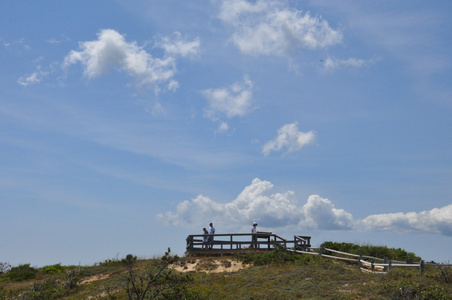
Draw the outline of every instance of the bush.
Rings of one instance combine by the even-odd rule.
[[[44,282],[40,283],[34,283],[30,286],[29,290],[24,293],[21,297],[21,299],[56,299],[63,294],[64,294],[64,290],[58,282],[58,281],[54,279],[52,280],[48,280]]]
[[[276,264],[291,263],[295,263],[299,264],[306,265],[316,262],[318,262],[321,258],[310,255],[301,255],[297,253],[286,250],[277,244],[275,244],[275,250],[266,253],[260,254],[249,254],[245,255],[244,260],[245,263],[252,263],[256,266],[263,265]]]
[[[11,267],[8,263],[4,262],[0,262],[0,274],[6,273],[9,269]]]
[[[81,281],[82,278],[84,274],[84,270],[83,270],[79,267],[74,269],[73,269],[66,273],[66,279],[64,283],[64,288],[69,289],[73,289],[77,287]]]
[[[389,248],[385,246],[361,245],[350,243],[341,243],[328,241],[322,244],[323,247],[343,252],[354,254],[360,254],[367,256],[382,258],[387,257],[392,260],[397,260],[404,261],[408,259],[415,261],[419,261],[422,259],[413,253],[400,248]]]
[[[38,271],[34,268],[29,266],[31,265],[29,264],[23,264],[16,267],[12,267],[7,273],[7,276],[10,280],[15,281],[20,281],[35,278]]]
[[[437,285],[427,285],[422,283],[411,281],[406,280],[393,284],[387,284],[384,289],[391,294],[391,299],[450,299],[448,294],[446,290],[442,287]]]
[[[128,299],[153,299],[159,297],[166,299],[178,299],[197,298],[188,293],[185,284],[192,280],[190,276],[178,274],[168,269],[168,265],[175,263],[179,258],[177,255],[171,256],[169,247],[168,250],[163,257],[157,260],[155,265],[152,268],[144,270],[139,270],[137,267],[137,257],[129,253],[122,261],[128,275],[123,283],[123,287],[127,293]]]
[[[65,268],[66,267],[61,266],[60,262],[59,264],[57,264],[49,266],[44,266],[42,269],[43,273],[48,274],[59,274],[63,272]]]
[[[123,264],[123,260],[118,259],[119,253],[115,258],[107,259],[104,262],[100,262],[99,265],[105,267],[109,267],[122,266]]]
[[[123,265],[123,262],[121,260],[115,259],[106,259],[104,262],[100,262],[99,265],[105,267],[110,267],[119,266]]]

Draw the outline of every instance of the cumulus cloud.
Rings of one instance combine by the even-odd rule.
[[[300,132],[298,129],[297,122],[293,123],[282,126],[278,131],[278,134],[276,138],[268,142],[263,146],[262,153],[267,156],[273,151],[280,151],[286,148],[286,152],[292,152],[297,151],[307,145],[312,144],[315,138],[315,134],[311,131],[307,132]]]
[[[368,230],[397,231],[420,232],[427,232],[440,233],[447,236],[452,236],[452,204],[441,208],[435,208],[429,211],[401,213],[396,213],[372,215],[369,216],[360,221],[364,228]]]
[[[227,118],[240,117],[244,116],[252,110],[252,104],[253,100],[252,93],[253,83],[246,75],[242,83],[237,82],[227,87],[215,89],[208,89],[201,91],[202,95],[208,100],[209,106],[206,110],[206,114],[209,118],[214,119],[218,118],[218,116],[226,116]]]
[[[248,224],[252,221],[260,221],[263,226],[273,228],[291,226],[315,229],[349,229],[352,225],[352,218],[350,214],[335,207],[329,200],[316,195],[310,196],[304,206],[297,200],[293,191],[287,191],[283,193],[271,193],[273,183],[255,178],[233,201],[226,203],[218,203],[203,195],[199,195],[190,201],[184,201],[178,204],[175,212],[169,212],[158,216],[168,224],[176,226],[203,226],[202,221],[215,219],[217,223],[221,223],[223,228],[234,230],[235,224]]]
[[[178,56],[184,57],[198,55],[200,47],[199,40],[191,41],[187,41],[180,36],[177,32],[174,38],[164,37],[161,42],[157,43],[156,47],[161,47],[165,52],[162,58],[158,58],[154,57],[135,42],[127,42],[125,36],[112,29],[103,29],[98,34],[98,39],[93,41],[87,41],[79,43],[80,51],[72,50],[66,57],[62,66],[66,67],[79,62],[84,66],[84,75],[91,79],[104,74],[114,69],[118,69],[124,71],[129,75],[134,78],[138,86],[149,86],[154,87],[157,91],[160,84],[168,84],[168,89],[173,90],[178,86],[177,82],[172,79],[177,71],[176,66],[176,60]]]
[[[372,215],[360,220],[354,219],[351,213],[336,207],[330,200],[317,195],[311,195],[303,203],[297,199],[293,190],[280,193],[272,193],[273,186],[271,182],[255,178],[252,183],[244,188],[234,200],[226,203],[216,202],[204,195],[199,195],[193,199],[180,202],[174,212],[168,212],[157,216],[168,225],[176,226],[195,227],[201,228],[209,220],[214,220],[226,231],[238,231],[243,228],[247,228],[251,222],[256,221],[264,228],[274,230],[286,228],[317,230],[345,230],[368,231],[413,232],[419,232],[436,233],[452,237],[452,205],[433,209],[429,211]]]
[[[253,3],[243,0],[229,0],[222,2],[219,18],[233,27],[234,31],[231,40],[238,47],[242,53],[254,55],[281,55],[299,48],[310,49],[324,48],[342,42],[342,32],[332,29],[326,21],[319,17],[311,17],[309,13],[304,13],[295,9],[289,9],[283,2],[260,0]]]
[[[319,229],[349,229],[353,228],[353,219],[351,214],[342,209],[338,209],[334,207],[333,203],[329,200],[321,197],[317,195],[312,195],[308,197],[307,202],[303,207],[303,212],[305,217],[303,221],[304,227],[313,227]]]

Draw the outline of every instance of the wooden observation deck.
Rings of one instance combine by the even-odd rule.
[[[201,234],[195,235],[190,235],[187,237],[186,254],[225,254],[250,253],[256,253],[274,250],[277,245],[285,249],[308,251],[311,246],[311,236],[303,236],[295,235],[293,240],[288,240],[270,232],[259,232],[257,233],[238,233],[206,235]],[[212,240],[207,242],[203,242],[204,237],[212,238]]]

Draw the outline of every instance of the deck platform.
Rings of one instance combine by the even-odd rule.
[[[311,246],[311,236],[305,236],[295,235],[293,240],[288,240],[270,232],[259,232],[254,234],[250,233],[237,233],[206,235],[201,234],[197,235],[189,235],[186,240],[187,241],[186,252],[187,255],[218,255],[229,254],[252,253],[262,253],[273,250],[278,246],[287,249],[307,251]],[[203,243],[204,237],[214,238],[213,240]]]

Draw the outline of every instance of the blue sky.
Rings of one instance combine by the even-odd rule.
[[[444,1],[340,1],[141,1],[99,1],[1,1],[0,6],[0,190],[1,260],[11,264],[28,263],[39,266],[56,263],[85,265],[132,253],[146,258],[161,254],[169,247],[181,256],[185,248],[185,238],[213,222],[218,233],[249,232],[254,220],[262,231],[271,231],[290,239],[294,234],[311,235],[314,247],[327,240],[402,247],[427,259],[443,262],[452,260],[452,118],[452,41],[450,37],[452,3]]]

